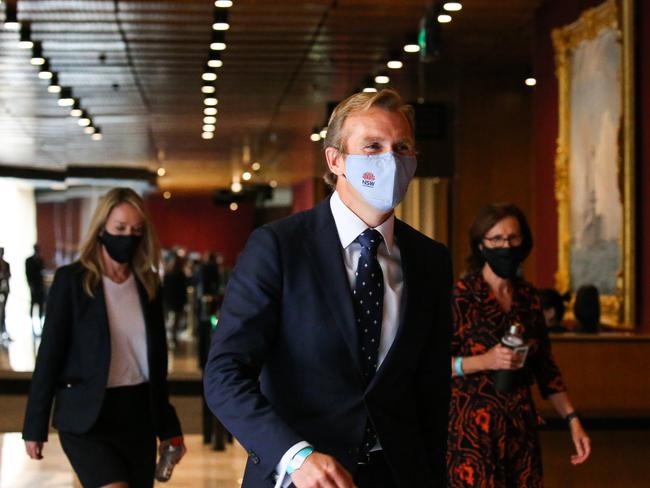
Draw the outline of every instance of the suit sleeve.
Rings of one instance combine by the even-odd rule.
[[[450,256],[445,247],[432,272],[440,277],[437,288],[435,320],[421,362],[417,377],[419,393],[418,409],[422,426],[423,440],[435,482],[434,487],[442,488],[447,486],[446,454],[450,395],[450,362],[451,320],[451,302],[452,274]]]
[[[261,392],[258,379],[263,366],[278,334],[281,309],[282,281],[280,252],[276,238],[270,229],[262,227],[252,234],[233,271],[228,284],[205,370],[204,385],[207,404],[228,430],[238,439],[248,452],[252,465],[260,469],[261,478],[271,477],[283,455],[290,447],[303,440],[277,415],[269,401]]]
[[[47,311],[40,345],[31,382],[23,429],[23,439],[33,441],[47,441],[48,436],[50,413],[59,373],[63,367],[69,344],[69,337],[72,318],[71,276],[65,267],[56,271],[47,302]]]

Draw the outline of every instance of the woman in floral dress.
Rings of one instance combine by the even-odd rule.
[[[584,462],[590,455],[590,441],[569,399],[559,370],[553,359],[538,294],[535,288],[517,276],[519,268],[532,249],[532,236],[524,214],[515,205],[489,205],[478,214],[470,230],[471,253],[468,259],[469,273],[454,286],[453,299],[454,327],[452,342],[452,392],[448,451],[449,487],[460,488],[534,488],[543,487],[541,453],[537,430],[541,420],[533,403],[530,386],[536,381],[543,397],[549,399],[557,411],[567,422],[576,451],[570,461],[575,465]],[[521,323],[528,352],[525,357],[500,343],[509,326]],[[516,377],[514,387],[509,393],[495,388],[495,370],[513,370]]]

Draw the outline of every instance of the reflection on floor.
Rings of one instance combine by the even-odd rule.
[[[26,455],[19,433],[0,434],[0,488],[64,488],[76,486],[72,470],[62,450],[56,434],[52,434],[44,450],[44,459],[40,461],[32,461]],[[199,435],[191,435],[186,437],[188,453],[181,463],[175,468],[172,478],[168,483],[157,483],[156,486],[169,487],[240,488],[241,478],[246,460],[246,452],[237,444],[228,446],[226,452],[216,452],[203,445]]]

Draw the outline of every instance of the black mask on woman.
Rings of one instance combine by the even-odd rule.
[[[483,247],[481,250],[482,255],[494,273],[502,279],[511,279],[516,277],[520,265],[526,257],[524,248],[521,246],[501,248],[491,248]]]
[[[115,235],[111,234],[107,231],[105,231],[97,237],[106,249],[110,257],[115,261],[122,264],[129,263],[132,259],[136,251],[141,240],[141,236],[131,235]]]

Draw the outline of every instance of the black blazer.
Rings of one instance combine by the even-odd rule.
[[[107,384],[111,354],[110,333],[102,285],[97,287],[94,299],[83,290],[82,281],[83,269],[78,262],[57,269],[48,297],[47,310],[41,342],[31,383],[23,430],[23,439],[34,441],[46,441],[51,408],[54,399],[53,425],[60,431],[75,433],[86,433],[98,418]],[[155,432],[161,440],[181,435],[181,428],[174,409],[169,403],[167,384],[167,347],[160,295],[152,302],[148,298],[142,285],[137,282],[146,328],[149,368],[149,384],[151,393],[152,417]]]
[[[340,242],[328,199],[315,208],[257,229],[251,236],[231,275],[205,371],[204,382],[207,404],[250,454],[242,486],[254,488],[272,487],[275,467],[289,447],[305,439],[319,451],[331,454],[354,474],[367,417],[371,418],[395,479],[400,487],[446,487],[445,459],[450,388],[450,291],[453,284],[448,250],[397,219],[394,233],[401,252],[404,281],[400,323],[394,343],[370,384],[366,388],[361,372],[351,290],[344,265]]]

